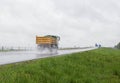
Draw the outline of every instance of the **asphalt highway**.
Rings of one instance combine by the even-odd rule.
[[[58,50],[58,53],[57,54],[53,54],[46,52],[42,53],[36,50],[32,51],[24,51],[10,52],[0,52],[0,65],[10,64],[13,63],[26,61],[31,60],[42,58],[50,57],[57,56],[61,56],[65,54],[69,54],[79,52],[87,51],[92,50],[97,48],[87,48],[85,49],[81,49],[67,50]]]

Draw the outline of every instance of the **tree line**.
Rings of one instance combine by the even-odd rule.
[[[115,48],[120,49],[120,41],[115,47]]]

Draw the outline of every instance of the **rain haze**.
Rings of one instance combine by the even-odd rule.
[[[120,1],[118,0],[0,0],[0,46],[35,46],[35,39],[36,35],[44,36],[45,35],[57,35],[61,37],[60,45],[61,47],[82,46],[92,46],[96,43],[100,43],[104,46],[113,46],[117,44],[120,40]]]

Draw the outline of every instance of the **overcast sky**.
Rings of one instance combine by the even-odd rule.
[[[76,46],[91,46],[95,44],[95,43],[99,43],[103,45],[104,46],[113,46],[119,42],[120,42],[120,0],[0,0],[0,46],[35,46],[35,39],[36,35],[43,35],[41,36],[48,35],[57,35],[61,37],[60,45],[61,47]]]

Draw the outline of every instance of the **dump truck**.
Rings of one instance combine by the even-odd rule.
[[[58,48],[58,42],[60,41],[60,37],[58,36],[51,35],[47,35],[45,36],[36,36],[36,40],[37,48],[39,51],[43,51],[47,49],[48,50],[51,52],[54,52],[52,51],[57,52]]]

